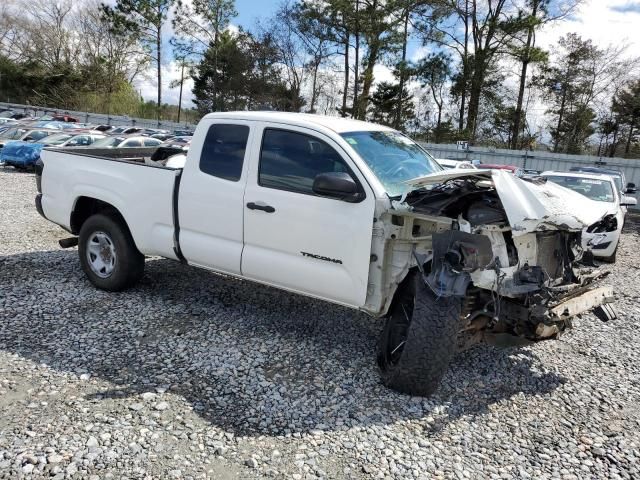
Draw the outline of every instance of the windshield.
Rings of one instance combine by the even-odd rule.
[[[27,131],[26,129],[16,128],[12,128],[0,134],[0,138],[9,139],[20,139]]]
[[[49,145],[59,145],[63,144],[66,140],[70,139],[73,136],[66,134],[57,134],[49,136],[45,139],[43,139],[43,143],[47,143]]]
[[[340,134],[362,158],[384,186],[389,196],[400,196],[412,188],[404,183],[409,180],[443,170],[432,157],[416,143],[401,133],[390,131],[363,131]]]
[[[614,202],[614,194],[611,182],[606,180],[577,177],[557,176],[546,176],[548,180],[579,193],[592,200],[604,202]]]
[[[623,187],[621,175],[611,174],[610,175],[614,181],[617,189],[621,192],[623,191]]]
[[[125,139],[121,137],[106,137],[95,141],[92,146],[97,148],[110,147],[114,147],[120,144],[120,143]]]

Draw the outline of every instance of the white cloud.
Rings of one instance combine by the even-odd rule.
[[[381,82],[388,82],[395,83],[395,78],[392,69],[387,66],[380,64],[374,66],[373,72],[374,80],[374,86]]]
[[[640,24],[640,14],[631,12],[623,12],[619,10],[629,4],[628,0],[586,0],[576,13],[565,20],[556,22],[549,25],[538,34],[538,44],[548,49],[552,52],[560,37],[573,32],[584,38],[591,39],[593,43],[601,48],[611,45],[617,46],[625,44],[630,45],[626,53],[630,56],[637,52],[640,45],[640,33],[638,28]]]
[[[164,103],[177,105],[179,97],[179,86],[171,89],[169,86],[171,82],[179,80],[181,76],[181,68],[179,62],[172,61],[162,66],[162,102]],[[148,72],[146,78],[140,77],[136,83],[136,87],[145,100],[157,100],[157,81],[154,70]],[[182,104],[183,108],[191,108],[194,106],[192,102],[193,96],[192,92],[193,86],[193,81],[188,75],[187,69],[185,69],[185,77],[182,96]]]

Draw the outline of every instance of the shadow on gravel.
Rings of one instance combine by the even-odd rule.
[[[428,399],[411,398],[391,391],[381,386],[373,359],[380,322],[356,312],[251,283],[229,279],[167,260],[148,260],[145,278],[139,287],[116,295],[95,290],[83,276],[75,251],[49,251],[0,257],[0,348],[48,365],[62,372],[87,373],[112,383],[114,388],[88,395],[94,399],[131,397],[161,387],[184,398],[205,421],[238,435],[277,435],[308,432],[313,429],[333,430],[423,418],[433,412],[444,413],[429,428],[438,429],[461,416],[482,414],[497,402],[515,395],[538,395],[550,392],[563,383],[563,379],[554,373],[543,371],[533,349],[501,350],[478,346],[454,361],[437,395]]]

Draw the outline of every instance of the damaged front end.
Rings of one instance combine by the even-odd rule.
[[[608,304],[614,300],[611,287],[596,285],[609,274],[593,264],[591,252],[581,249],[581,230],[603,218],[601,212],[584,211],[580,196],[555,185],[529,182],[505,172],[476,170],[432,175],[412,182],[414,189],[379,215],[375,221],[367,309],[385,314],[397,286],[411,268],[419,269],[424,281],[438,297],[456,296],[463,299],[460,342],[461,349],[479,342],[510,344],[556,338],[571,325],[573,317],[592,311],[603,320],[613,319],[616,315]]]

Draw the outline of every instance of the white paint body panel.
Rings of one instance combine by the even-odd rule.
[[[274,207],[276,212],[270,213],[259,210],[244,209],[244,250],[242,254],[242,275],[250,279],[268,283],[290,290],[358,308],[365,304],[366,299],[375,199],[370,188],[356,166],[331,137],[305,128],[290,126],[280,128],[313,136],[326,142],[336,150],[350,167],[365,189],[367,197],[359,203],[349,203],[333,199],[264,187],[258,184],[258,157],[263,128],[271,125],[263,123],[259,128],[256,137],[258,143],[255,147],[256,157],[252,162],[245,194],[245,201]],[[340,262],[327,261],[303,255],[304,252],[329,258]]]
[[[243,237],[244,191],[247,180],[248,165],[252,158],[252,138],[256,135],[250,123],[239,120],[228,122],[204,119],[200,123],[193,137],[191,148],[187,154],[186,167],[183,171],[178,204],[180,224],[180,244],[182,252],[189,263],[227,273],[241,275],[240,265],[243,246]],[[208,129],[216,123],[229,123],[248,126],[250,130],[241,176],[238,181],[231,181],[204,173],[199,169],[200,155]]]
[[[41,156],[45,165],[45,172],[42,178],[42,202],[44,213],[48,219],[69,229],[70,217],[77,199],[84,196],[101,200],[110,204],[119,210],[125,219],[139,250],[148,255],[156,255],[175,259],[173,244],[172,194],[176,171],[171,169],[155,168],[128,162],[110,161],[94,157],[62,152],[43,150]]]

